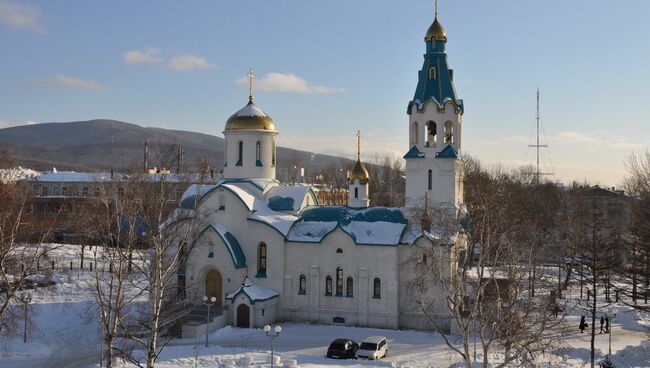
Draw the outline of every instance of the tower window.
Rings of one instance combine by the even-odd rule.
[[[447,144],[453,144],[453,125],[451,121],[446,121],[444,127],[444,143]]]
[[[267,245],[263,242],[259,244],[258,257],[258,271],[256,277],[266,277],[267,263]]]
[[[358,198],[359,192],[358,194],[358,189],[356,186],[354,189],[354,197],[355,199]]]
[[[435,67],[431,67],[430,69],[429,67],[429,79],[430,79],[434,80],[437,79],[437,71]]]
[[[262,142],[258,141],[256,143],[256,166],[262,166],[261,157],[261,143]]]
[[[352,277],[348,277],[346,283],[346,296],[348,297],[352,297],[353,295],[353,279]]]
[[[381,298],[381,282],[379,278],[375,278],[373,284],[373,298],[377,298],[375,299]]]
[[[411,144],[414,145],[419,143],[419,126],[418,122],[414,122],[413,125],[412,140]]]
[[[302,273],[299,277],[299,294],[301,295],[305,295],[306,293],[306,276],[303,274]]]
[[[429,147],[434,147],[436,146],[437,134],[437,125],[436,123],[432,121],[428,121],[426,124],[427,132],[427,139],[426,146]]]
[[[336,295],[338,296],[342,296],[343,294],[343,274],[342,267],[338,267],[336,270]]]
[[[326,278],[325,283],[325,295],[327,296],[331,296],[332,294],[332,277],[328,275]]]
[[[275,141],[273,141],[272,146],[272,166],[275,167],[276,163],[276,146]]]
[[[239,141],[238,148],[238,160],[236,164],[236,166],[242,166],[243,160],[243,141]]]
[[[430,170],[432,169],[428,170],[428,190],[432,190],[432,170]]]

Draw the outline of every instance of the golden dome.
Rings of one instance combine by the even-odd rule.
[[[276,131],[276,128],[273,119],[253,103],[252,98],[250,98],[249,103],[230,117],[227,121],[225,127],[225,131],[240,130],[259,130]]]
[[[435,39],[443,41],[447,41],[447,35],[442,25],[438,20],[436,16],[433,23],[432,24],[429,28],[425,37],[425,40],[429,41],[427,40]]]
[[[369,180],[369,175],[367,170],[360,160],[358,160],[353,168],[349,173],[348,177],[348,181],[352,183],[356,180],[358,180],[362,184],[366,184]]]

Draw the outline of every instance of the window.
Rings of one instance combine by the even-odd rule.
[[[262,166],[261,157],[261,143],[262,142],[258,141],[256,143],[256,166]]]
[[[375,278],[373,284],[373,298],[381,298],[381,282],[379,278]]]
[[[87,197],[89,195],[89,191],[88,187],[83,187],[82,190],[82,196]]]
[[[100,197],[100,190],[97,186],[94,191],[94,196],[96,197]]]
[[[120,187],[118,189],[118,194],[119,196],[123,196],[124,194],[124,188]]]
[[[427,131],[427,139],[426,146],[429,147],[434,147],[436,146],[437,134],[437,125],[434,121],[430,121],[426,123]]]
[[[417,122],[414,122],[413,125],[412,140],[411,144],[414,145],[418,144],[419,142],[419,126]]]
[[[225,196],[222,194],[219,195],[219,201],[218,199],[219,205],[219,210],[225,210]]]
[[[437,71],[435,67],[431,67],[430,69],[429,67],[429,79],[430,79],[434,80],[437,79]]]
[[[327,296],[331,296],[332,294],[332,277],[328,275],[326,278],[325,285],[325,295]]]
[[[66,187],[62,187],[62,196],[67,196],[68,194],[68,188]]]
[[[446,121],[444,127],[444,143],[447,144],[453,144],[453,125],[451,121]]]
[[[42,188],[42,196],[48,196],[48,187],[44,186]]]
[[[423,265],[425,265],[426,267],[427,263],[427,256],[428,255],[424,254],[423,253],[422,260]]]
[[[336,253],[341,254],[343,253],[343,250],[341,248],[337,248]]]
[[[276,164],[276,146],[275,141],[273,141],[272,146],[272,166],[275,166]]]
[[[346,296],[348,297],[352,297],[353,295],[353,279],[352,277],[348,277],[346,281]]]
[[[358,194],[358,189],[356,186],[354,189],[354,198],[358,198],[359,192]]]
[[[333,323],[338,323],[343,324],[345,323],[345,319],[342,317],[334,317],[333,319]]]
[[[186,280],[185,275],[178,275],[177,278],[177,296],[180,300],[184,300],[186,297]]]
[[[428,190],[432,190],[432,170],[428,170]]]
[[[239,141],[238,148],[238,160],[236,164],[236,166],[242,166],[243,158],[243,142],[241,141]]]
[[[256,277],[266,277],[267,261],[267,245],[263,242],[259,244],[258,257],[258,271]]]
[[[303,274],[302,273],[299,277],[299,294],[301,295],[305,295],[306,293],[306,276]]]
[[[342,267],[338,267],[336,270],[336,295],[338,296],[342,296],[343,294],[343,274]]]

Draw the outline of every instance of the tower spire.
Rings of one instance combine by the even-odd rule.
[[[438,0],[435,0],[435,18],[437,18],[438,14]]]
[[[250,67],[247,75],[249,79],[249,103],[252,103],[254,99],[253,95],[254,89],[254,80],[255,76],[254,71],[252,67]]]

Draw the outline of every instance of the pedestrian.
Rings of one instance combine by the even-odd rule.
[[[584,331],[584,329],[586,329],[588,325],[585,320],[585,316],[583,315],[581,318],[579,327],[582,334]]]
[[[608,315],[606,315],[605,318],[605,331],[606,333],[610,333],[610,323]]]
[[[604,332],[604,328],[605,318],[602,314],[601,316],[600,321],[600,333],[602,334]]]

